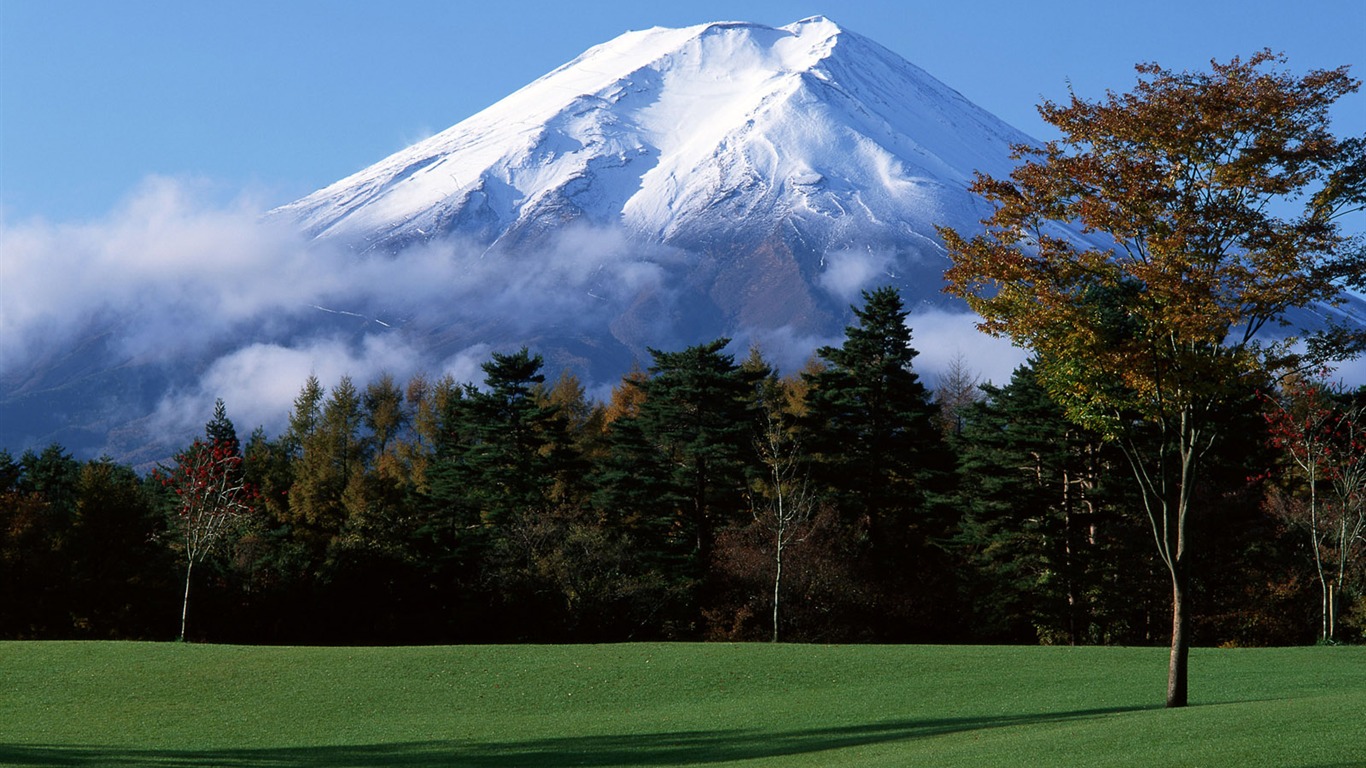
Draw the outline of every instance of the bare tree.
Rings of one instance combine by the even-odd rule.
[[[781,592],[785,551],[791,544],[801,541],[808,534],[816,506],[816,499],[811,489],[803,464],[799,439],[788,431],[779,417],[770,410],[766,412],[763,432],[755,439],[755,450],[766,471],[760,500],[752,506],[754,519],[771,537],[775,567],[772,600],[772,642],[779,640]]]
[[[982,400],[983,396],[979,386],[981,377],[969,368],[964,353],[959,348],[949,363],[948,368],[939,375],[937,385],[934,391],[934,401],[939,407],[939,417],[943,434],[948,435],[960,435],[962,431],[962,412],[973,403]]]
[[[202,562],[214,551],[250,510],[254,494],[243,479],[242,458],[232,443],[226,440],[202,441],[197,439],[193,445],[175,457],[175,466],[168,471],[158,471],[159,478],[178,496],[178,505],[171,519],[171,526],[186,563],[185,582],[179,639],[185,640],[191,580],[195,564]]]

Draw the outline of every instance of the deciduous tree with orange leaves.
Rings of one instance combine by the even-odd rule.
[[[1138,482],[1158,553],[1171,578],[1173,623],[1166,705],[1187,704],[1188,601],[1191,549],[1187,525],[1202,458],[1223,438],[1220,412],[1264,380],[1305,362],[1290,338],[1271,332],[1293,309],[1336,301],[1342,280],[1361,280],[1363,255],[1345,248],[1337,218],[1362,206],[1362,154],[1354,141],[1340,141],[1330,132],[1329,107],[1361,85],[1343,67],[1296,76],[1284,70],[1285,57],[1264,51],[1196,72],[1175,72],[1150,63],[1139,65],[1135,89],[1091,102],[1073,94],[1067,104],[1045,101],[1038,111],[1062,136],[1041,146],[1016,146],[1018,165],[1007,180],[978,175],[971,188],[996,206],[983,232],[968,237],[947,227],[940,230],[953,263],[947,274],[948,292],[963,298],[980,314],[984,331],[1009,337],[1038,354],[1038,378],[1071,418],[1121,444]],[[1336,329],[1308,348],[1339,357],[1360,351],[1364,334]]]

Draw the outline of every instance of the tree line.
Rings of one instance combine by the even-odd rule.
[[[281,435],[255,431],[242,441],[220,400],[201,437],[148,477],[108,460],[77,462],[58,447],[0,457],[0,634],[9,638],[171,638],[258,643],[442,643],[716,639],[830,642],[1163,643],[1169,638],[1163,567],[1151,557],[1153,532],[1132,510],[1141,502],[1120,445],[1068,419],[1030,363],[1003,385],[976,385],[960,364],[931,392],[913,369],[914,350],[900,297],[890,288],[867,293],[841,346],[823,347],[803,371],[780,377],[756,350],[737,363],[724,338],[678,351],[651,351],[653,364],[625,376],[606,402],[594,402],[571,373],[548,382],[541,358],[528,350],[491,355],[481,386],[446,379],[304,382]],[[1277,389],[1251,389],[1220,417],[1236,439],[1221,444],[1194,493],[1203,511],[1192,532],[1206,550],[1191,573],[1194,638],[1200,644],[1280,644],[1359,639],[1366,625],[1361,548],[1366,391],[1347,392],[1301,378]]]

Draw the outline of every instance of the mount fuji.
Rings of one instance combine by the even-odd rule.
[[[620,226],[638,237],[700,251],[779,236],[812,251],[875,247],[938,249],[924,238],[934,224],[975,218],[981,211],[962,189],[974,170],[1008,173],[1010,145],[1031,140],[895,54],[818,16],[776,29],[738,22],[628,33],[596,47],[464,122],[279,210],[315,237],[343,241],[358,249],[393,251],[458,232],[496,249],[515,250],[573,222]]]
[[[895,284],[910,304],[941,305],[942,270],[948,264],[933,228],[938,223],[971,230],[987,210],[965,189],[975,170],[1004,175],[1012,166],[1010,146],[1032,140],[889,50],[820,16],[778,28],[732,22],[630,32],[592,49],[471,118],[272,213],[315,239],[358,254],[400,255],[457,241],[452,257],[470,270],[451,290],[463,295],[498,262],[511,271],[554,273],[563,304],[575,293],[600,305],[530,323],[492,316],[463,326],[451,343],[537,341],[562,363],[587,362],[596,373],[609,376],[631,358],[648,362],[646,349],[723,334],[750,340],[837,338],[861,288]],[[607,250],[631,249],[586,265],[603,239]],[[540,312],[539,302],[499,312]],[[596,331],[580,322],[585,314],[600,319]]]

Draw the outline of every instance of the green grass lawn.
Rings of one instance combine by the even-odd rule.
[[[1166,649],[672,644],[367,648],[288,648],[169,644],[24,642],[0,644],[0,764],[24,766],[208,766],[278,768],[285,766],[814,766],[1366,766],[1366,647],[1193,651],[1190,708],[1164,710]]]

